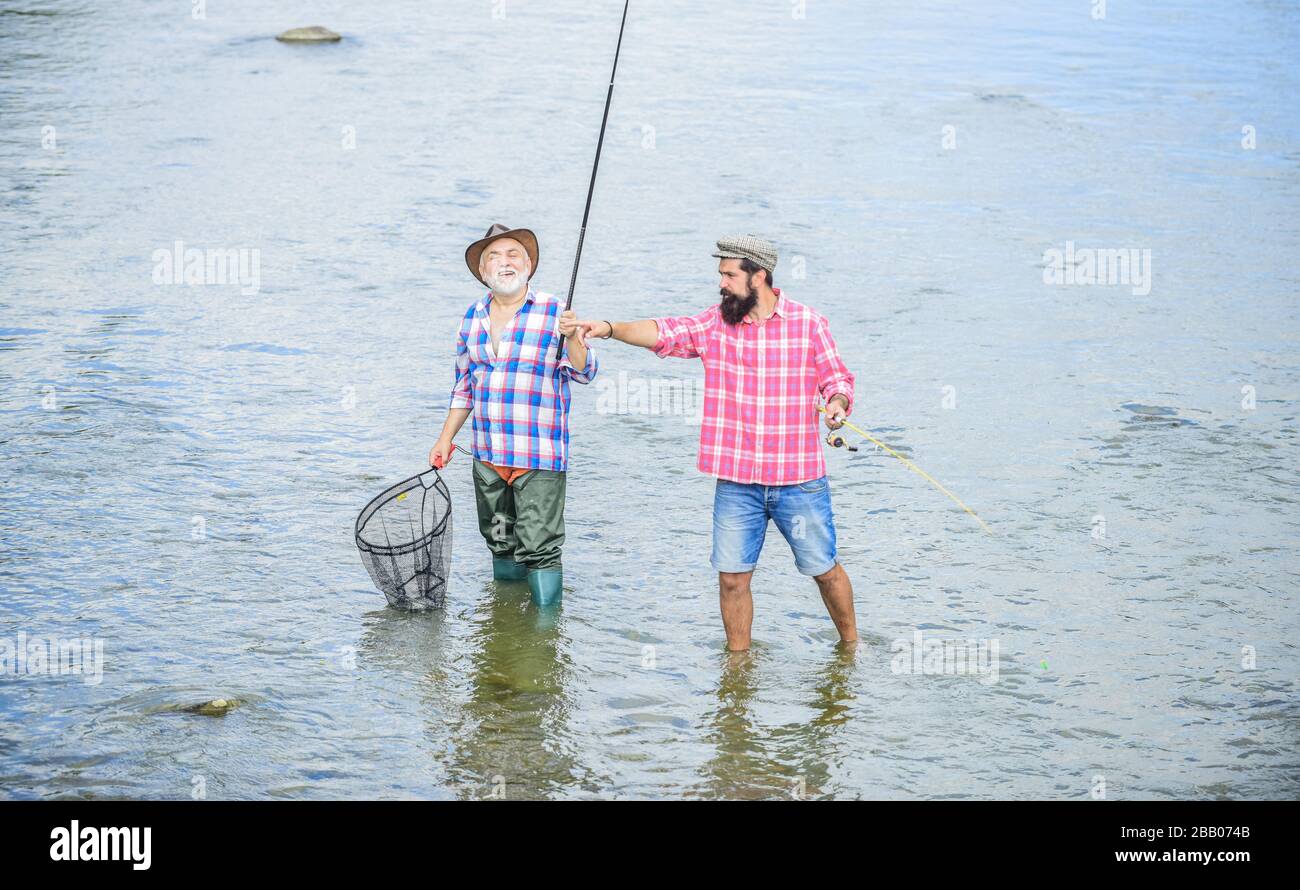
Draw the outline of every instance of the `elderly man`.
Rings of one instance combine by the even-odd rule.
[[[469,307],[462,320],[456,346],[455,374],[447,418],[428,459],[439,469],[450,460],[457,446],[451,440],[472,415],[472,470],[480,530],[493,557],[494,579],[527,581],[534,603],[545,606],[559,600],[562,590],[561,550],[564,540],[564,511],[569,443],[570,381],[589,384],[598,371],[594,351],[588,348],[573,317],[553,295],[535,290],[529,281],[540,259],[537,238],[531,230],[495,224],[465,251],[467,267],[490,292]],[[557,361],[556,346],[562,336],[565,344],[564,355]]]
[[[750,645],[753,608],[750,583],[771,519],[793,549],[797,570],[815,579],[826,607],[844,643],[857,641],[856,621],[850,579],[837,559],[836,536],[818,426],[818,397],[825,401],[826,426],[836,430],[852,409],[854,377],[842,362],[823,316],[772,287],[777,251],[770,242],[747,234],[718,241],[721,302],[695,315],[626,322],[579,321],[584,336],[610,337],[650,349],[659,355],[702,359],[705,366],[705,402],[697,468],[717,478],[713,514],[712,566],[718,571],[721,609],[729,650],[746,650]]]

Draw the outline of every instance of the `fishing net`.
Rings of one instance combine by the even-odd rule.
[[[375,584],[393,606],[411,610],[437,609],[444,605],[450,568],[452,534],[450,494],[437,470],[432,469],[424,474],[412,477],[389,488],[368,503],[356,520],[355,541],[366,569]]]

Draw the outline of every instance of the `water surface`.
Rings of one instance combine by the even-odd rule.
[[[476,289],[460,257],[491,222],[531,226],[541,238],[540,288],[566,290],[621,4],[564,2],[450,3],[309,3],[293,21],[265,3],[213,3],[199,22],[186,4],[14,0],[0,17],[0,633],[102,640],[103,682],[71,676],[0,676],[0,793],[7,797],[434,798],[1090,798],[1209,798],[1294,798],[1300,790],[1297,624],[1297,236],[1300,9],[1276,2],[1112,4],[1099,22],[1086,4],[809,3],[803,20],[786,4],[633,3],[585,250],[577,305],[598,319],[696,312],[717,298],[712,243],[727,232],[762,232],[783,251],[775,282],[825,314],[858,381],[854,419],[951,487],[997,531],[993,537],[886,453],[828,452],[842,559],[854,580],[863,645],[844,654],[817,595],[773,529],[755,580],[755,647],[745,656],[726,655],[709,558],[712,481],[697,474],[691,416],[618,409],[617,381],[698,384],[700,366],[601,343],[602,383],[576,389],[563,609],[540,614],[518,585],[497,589],[475,529],[468,464],[450,465],[457,533],[449,608],[436,616],[395,613],[369,584],[352,542],[352,521],[372,495],[421,469],[444,416],[455,330]],[[1045,285],[1044,251],[1078,247],[1151,250],[1153,287]],[[154,283],[154,252],[179,242],[204,249],[258,249],[259,286]],[[895,673],[890,644],[925,636],[999,643],[998,678]],[[288,47],[270,38],[284,28],[320,23],[347,35],[338,46]],[[178,710],[216,696],[243,702],[223,718]]]

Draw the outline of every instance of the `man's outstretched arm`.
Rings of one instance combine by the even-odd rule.
[[[603,320],[578,322],[580,326],[585,326],[589,335],[601,338],[613,338],[629,344],[646,348],[653,348],[658,341],[658,324],[653,318],[635,321],[613,322]]]
[[[694,316],[664,317],[625,322],[613,322],[602,320],[581,322],[593,336],[611,336],[624,342],[650,349],[661,357],[698,358],[702,356],[709,342],[718,311],[716,306]]]

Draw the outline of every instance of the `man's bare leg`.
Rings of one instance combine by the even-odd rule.
[[[848,643],[856,642],[857,636],[856,621],[851,583],[849,577],[841,564],[837,563],[832,569],[821,575],[815,576],[822,598],[843,642]],[[749,585],[746,580],[746,593]],[[752,601],[750,608],[752,616]]]
[[[753,571],[741,573],[719,572],[720,607],[727,639],[727,650],[732,651],[744,651],[750,647],[753,607],[750,583]]]

